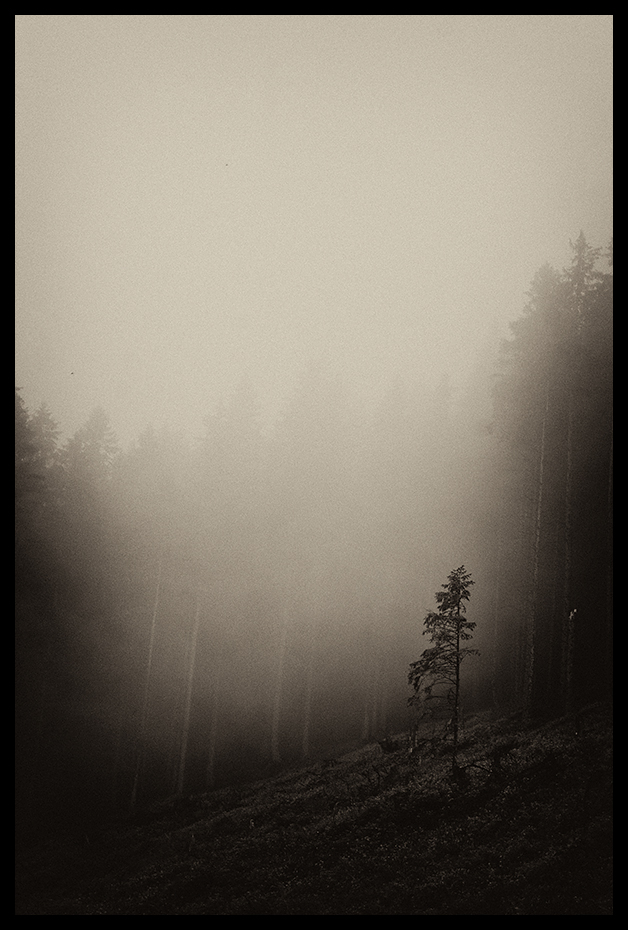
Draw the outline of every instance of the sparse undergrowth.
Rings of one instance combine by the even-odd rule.
[[[447,743],[424,743],[421,751],[410,754],[401,738],[398,751],[384,751],[375,743],[327,762],[284,772],[261,782],[212,792],[153,808],[141,820],[79,839],[51,840],[18,853],[16,915],[323,915],[421,915],[425,914],[572,915],[612,915],[612,723],[608,707],[598,704],[541,726],[525,726],[517,716],[493,722],[478,715],[462,733],[457,770],[453,772]]]

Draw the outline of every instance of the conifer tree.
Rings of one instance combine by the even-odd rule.
[[[465,618],[466,608],[465,603],[470,597],[470,587],[475,583],[462,565],[450,573],[447,583],[435,595],[438,606],[438,611],[429,611],[424,620],[424,635],[428,634],[433,645],[424,651],[418,661],[411,663],[408,681],[415,691],[408,703],[414,705],[437,698],[446,699],[452,706],[453,757],[452,766],[456,769],[456,761],[460,715],[460,668],[464,657],[473,654],[479,654],[477,650],[462,645],[472,639],[476,623]]]

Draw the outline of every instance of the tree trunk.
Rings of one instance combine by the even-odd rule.
[[[305,587],[305,622],[307,626],[305,669],[305,688],[301,753],[304,760],[309,759],[311,749],[310,745],[312,709],[314,685],[314,673],[315,669],[317,632],[315,623],[316,613],[316,596],[320,594],[320,590],[322,586],[320,572],[313,578],[311,569]]]
[[[458,734],[459,728],[459,706],[460,684],[460,622],[461,618],[460,603],[457,607],[456,634],[456,650],[454,707],[453,720],[453,747],[452,766],[455,770],[457,763]]]
[[[572,532],[572,489],[573,423],[574,417],[572,392],[570,391],[568,402],[566,448],[564,507],[564,551],[563,594],[561,636],[561,672],[560,676],[562,709],[568,714],[572,709],[573,699],[573,684],[574,618],[575,612],[570,602],[571,594]]]
[[[182,734],[179,757],[176,795],[181,797],[184,791],[186,762],[189,737],[194,679],[197,643],[201,612],[201,591],[199,587],[189,649],[186,693],[182,729]]]
[[[536,502],[534,519],[532,573],[530,592],[530,618],[527,629],[526,656],[525,704],[528,710],[532,708],[533,690],[537,673],[537,660],[536,651],[539,632],[538,627],[539,560],[541,537],[542,518],[544,501],[544,489],[547,423],[549,407],[549,389],[546,389],[545,405],[542,419],[537,484]]]
[[[381,660],[376,653],[374,660],[374,665],[372,675],[371,698],[370,697],[371,709],[371,735],[383,734],[382,730],[383,726],[383,715],[380,710],[381,672]]]
[[[608,485],[607,494],[607,534],[606,541],[607,551],[606,556],[607,560],[606,573],[606,609],[604,639],[604,672],[607,683],[608,694],[612,696],[613,678],[613,426],[611,422],[611,432],[609,454]]]
[[[307,760],[310,756],[310,737],[314,668],[313,653],[313,648],[310,648],[308,659],[308,665],[306,671],[304,717],[302,737],[302,759]]]
[[[49,701],[48,695],[51,673],[51,629],[56,627],[58,620],[58,584],[54,583],[51,608],[53,623],[46,622],[44,629],[45,644],[43,650],[43,660],[39,677],[39,691],[33,741],[32,739],[33,753],[30,760],[28,782],[25,805],[30,815],[36,809],[39,791],[39,781],[42,769],[42,758]]]
[[[217,741],[219,708],[218,706],[221,671],[220,661],[217,666],[214,678],[212,690],[212,703],[210,715],[208,759],[206,773],[206,783],[208,788],[213,788],[215,783],[215,765]]]
[[[287,594],[282,614],[279,648],[275,686],[271,730],[271,757],[273,762],[279,764],[281,760],[280,749],[280,726],[283,692],[283,687],[288,634],[290,619],[291,598]]]
[[[159,559],[158,572],[151,622],[147,660],[144,685],[144,690],[138,738],[138,745],[136,755],[136,762],[130,802],[130,814],[135,813],[137,802],[140,777],[144,759],[150,688],[155,641],[156,623],[158,613],[161,590],[164,555]]]
[[[497,659],[499,647],[500,619],[500,601],[501,589],[500,585],[502,568],[502,551],[503,547],[502,526],[502,515],[503,499],[500,499],[498,515],[495,566],[493,588],[491,645],[489,656],[490,668],[490,698],[492,707],[496,709],[500,703],[497,678],[498,674],[498,664]]]

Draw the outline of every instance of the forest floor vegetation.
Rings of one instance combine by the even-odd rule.
[[[612,721],[610,707],[599,702],[566,717],[543,723],[526,723],[519,714],[495,720],[487,713],[470,718],[461,734],[456,768],[452,768],[451,743],[420,732],[418,748],[411,752],[406,734],[366,745],[332,759],[288,769],[257,782],[229,787],[157,805],[134,819],[87,835],[50,838],[17,850],[16,914],[21,915],[465,915],[612,915]]]

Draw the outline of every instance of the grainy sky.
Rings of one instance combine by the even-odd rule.
[[[531,277],[546,260],[560,269],[569,262],[569,243],[582,229],[592,245],[606,246],[611,236],[612,24],[611,15],[19,15],[16,20],[16,380],[31,411],[45,399],[64,433],[73,432],[99,404],[125,444],[150,421],[200,435],[203,416],[247,374],[258,390],[267,415],[273,417],[309,359],[330,358],[357,392],[382,391],[394,376],[432,378],[447,370],[456,384],[486,341],[497,343],[507,322],[519,315]]]

